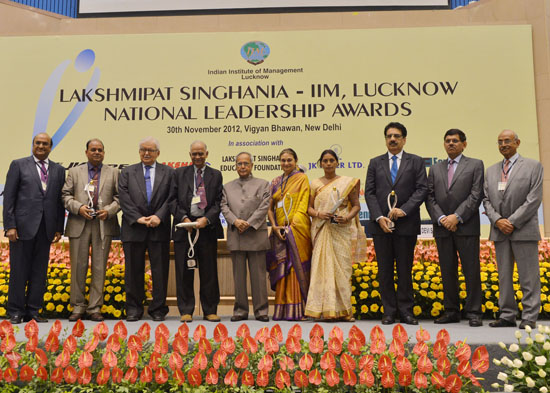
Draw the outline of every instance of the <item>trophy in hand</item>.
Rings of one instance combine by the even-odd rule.
[[[282,201],[282,206],[285,217],[285,229],[281,229],[281,235],[284,236],[287,231],[290,224],[289,214],[291,213],[293,204],[293,200],[291,196],[287,194],[286,193]],[[286,208],[285,201],[287,197],[291,200],[290,201],[288,209]]]
[[[389,211],[389,212],[396,207],[397,203],[398,200],[397,195],[393,189],[388,195],[387,200]],[[388,228],[393,231],[395,228],[395,224],[392,220],[388,225]]]
[[[95,180],[93,179],[89,181],[89,183],[85,186],[85,190],[86,192],[89,200],[88,204],[88,208],[92,210],[87,213],[93,218],[91,219],[96,219],[97,213],[94,207],[94,199],[96,188]]]
[[[335,213],[342,204],[344,200],[341,196],[339,190],[337,190],[335,186],[331,192],[331,199],[334,204],[330,211],[330,214],[333,215],[330,220],[330,223],[335,224],[338,222],[334,219],[338,216]]]

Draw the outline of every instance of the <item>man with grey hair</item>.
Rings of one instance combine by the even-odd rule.
[[[154,321],[162,321],[169,311],[166,302],[169,268],[170,233],[171,227],[170,200],[170,188],[174,171],[171,167],[158,163],[157,159],[160,154],[160,146],[158,140],[152,137],[148,137],[139,142],[140,163],[129,166],[122,170],[119,181],[120,204],[123,213],[122,222],[122,239],[125,258],[125,280],[127,321],[138,321],[143,316],[145,295],[144,286],[145,252],[148,252],[150,262],[153,288],[152,293],[152,301],[148,308],[148,313]]]
[[[230,321],[239,321],[248,319],[249,308],[247,293],[247,276],[246,263],[248,259],[254,314],[256,319],[263,322],[269,321],[266,276],[266,250],[271,248],[267,230],[266,216],[271,196],[269,188],[269,183],[265,180],[253,177],[252,172],[253,167],[252,156],[247,152],[241,152],[236,157],[236,168],[239,178],[228,183],[224,186],[221,210],[228,224],[227,233],[227,246],[231,253],[233,265],[235,300],[233,315]]]
[[[487,169],[484,186],[485,199],[483,201],[484,207],[491,224],[489,240],[494,240],[499,277],[499,302],[500,314],[498,319],[490,323],[490,327],[516,327],[517,308],[513,283],[514,263],[516,263],[519,277],[520,287],[523,293],[520,330],[528,326],[535,328],[541,305],[541,289],[538,253],[538,242],[541,238],[538,217],[538,210],[542,200],[543,167],[538,161],[520,156],[517,150],[520,145],[520,140],[515,132],[505,129],[498,135],[498,148],[504,159]]]
[[[65,207],[69,212],[65,233],[70,239],[71,277],[71,304],[74,310],[69,317],[70,322],[84,319],[87,313],[91,320],[97,322],[103,320],[101,309],[103,302],[103,296],[106,268],[112,238],[119,235],[120,231],[117,214],[120,209],[117,183],[119,174],[117,169],[103,164],[105,153],[103,142],[98,139],[91,139],[86,144],[87,164],[74,167],[69,170],[65,184],[62,190],[62,199]],[[91,278],[89,300],[85,297],[90,245],[91,247]]]
[[[206,143],[200,141],[196,141],[191,144],[189,154],[193,165],[176,169],[171,192],[174,226],[173,234],[176,269],[177,301],[179,311],[181,315],[181,322],[191,322],[195,307],[194,284],[194,278],[196,267],[198,267],[200,282],[200,300],[205,320],[213,322],[221,321],[216,313],[220,298],[217,268],[217,238],[223,238],[223,229],[219,219],[223,185],[223,180],[221,172],[206,165],[208,154]],[[195,228],[189,227],[185,230],[175,230],[175,224],[195,222]]]

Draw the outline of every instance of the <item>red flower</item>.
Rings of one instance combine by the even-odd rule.
[[[273,361],[272,357],[270,355],[266,354],[260,360],[258,364],[258,369],[260,370],[269,371],[272,369]]]
[[[118,360],[115,354],[111,350],[107,349],[103,355],[102,358],[102,362],[105,368],[112,368],[116,366],[118,362]]]
[[[429,332],[421,327],[420,327],[418,331],[416,333],[416,338],[418,342],[431,340],[430,339],[430,335]]]
[[[34,376],[34,370],[26,364],[22,366],[20,372],[20,376],[19,376],[21,381],[26,382],[31,381]]]
[[[253,374],[249,371],[244,369],[241,380],[242,381],[242,385],[247,386],[253,386],[254,384],[254,378]]]
[[[357,382],[357,377],[355,373],[351,370],[346,370],[348,371],[343,371],[343,376],[344,384],[348,386],[355,386]]]
[[[169,330],[164,323],[162,323],[158,325],[155,330],[155,339],[157,339],[160,337],[162,337],[166,339],[167,341],[170,336],[170,334]]]
[[[409,360],[405,357],[401,355],[399,356],[398,356],[395,362],[396,364],[396,368],[399,373],[411,373],[412,371],[412,366]]]
[[[63,378],[63,371],[59,366],[52,371],[50,378],[51,381],[58,384],[62,382]],[[4,377],[7,382],[8,380],[5,374],[4,373]]]
[[[386,371],[382,373],[382,378],[381,382],[383,387],[386,388],[390,388],[394,387],[395,383],[395,378],[392,372],[390,371]]]
[[[279,350],[279,346],[277,340],[271,337],[266,338],[266,339],[264,343],[264,347],[267,353],[269,354],[273,354],[278,352]]]
[[[287,369],[289,370],[293,370],[294,368],[294,364],[293,360],[289,357],[285,355],[283,355],[279,360],[279,364],[281,369],[286,371]]]
[[[420,356],[417,363],[418,371],[422,373],[429,373],[433,370],[433,365],[431,361],[426,354]]]
[[[300,340],[302,337],[302,330],[300,325],[298,324],[296,324],[292,326],[289,331],[288,334],[289,337],[294,337],[298,340]]]
[[[70,362],[70,358],[71,356],[69,352],[65,350],[62,350],[62,351],[57,357],[55,361],[55,366],[58,367],[65,368]]]
[[[365,385],[371,388],[374,384],[375,379],[373,374],[370,369],[363,369],[359,374],[360,384]]]
[[[70,366],[67,366],[63,374],[65,382],[69,384],[72,384],[76,382],[77,378],[77,373],[74,367]]]
[[[120,349],[121,345],[119,336],[115,333],[113,333],[107,340],[106,349],[108,349],[114,352],[118,352]]]
[[[85,330],[85,326],[83,322],[79,319],[74,325],[72,331],[72,335],[79,338],[83,335]]]
[[[283,370],[279,370],[276,372],[275,379],[275,383],[276,385],[279,389],[283,389],[286,385],[287,388],[290,387],[290,377],[289,373]]]
[[[241,324],[237,330],[236,335],[238,337],[244,338],[248,336],[250,336],[250,331],[248,326],[244,323],[242,324]]]
[[[342,343],[338,337],[333,337],[329,339],[328,346],[329,351],[335,355],[341,354],[342,350]]]
[[[129,350],[126,356],[126,365],[131,368],[136,366],[138,362],[139,358],[139,352],[133,349],[129,349]]]
[[[309,383],[308,378],[304,372],[297,370],[294,374],[294,384],[299,388],[307,387],[307,386]]]
[[[258,348],[256,340],[254,339],[250,336],[246,336],[243,340],[242,346],[243,344],[243,349],[248,352],[255,353],[257,352]]]
[[[283,341],[283,335],[282,330],[279,324],[277,322],[271,329],[270,333],[270,337],[274,339],[279,343]]]
[[[198,352],[195,356],[193,360],[193,368],[199,369],[202,370],[206,369],[207,363],[207,359],[206,355],[202,352]]]
[[[38,348],[35,351],[35,356],[38,363],[42,366],[43,366],[47,365],[48,361],[47,355],[46,354],[42,349]]]
[[[141,340],[142,342],[146,342],[149,341],[151,328],[149,324],[146,322],[141,325],[136,334]]]
[[[444,388],[445,382],[445,380],[441,374],[437,372],[433,372],[431,376],[431,382],[435,387],[440,389],[443,388]]]
[[[379,338],[371,342],[371,346],[370,349],[371,353],[376,354],[381,354],[386,350],[386,346],[385,339]]]
[[[393,366],[391,358],[387,355],[381,355],[378,361],[378,369],[381,373],[390,372],[393,368]]]
[[[140,376],[140,382],[145,383],[150,383],[152,380],[153,376],[153,372],[151,367],[149,366],[145,366],[142,370]]]
[[[113,330],[115,334],[123,340],[124,340],[127,338],[128,332],[126,327],[123,321],[120,321],[116,323]]]
[[[446,357],[440,357],[437,361],[437,369],[440,373],[444,375],[449,374],[449,373],[451,369],[451,363],[449,359],[445,356]]]
[[[249,358],[246,352],[241,352],[240,354],[236,356],[234,363],[237,368],[243,369],[247,367],[249,362]]]
[[[349,370],[353,371],[356,367],[356,363],[352,356],[346,353],[343,353],[340,358],[340,365],[343,371],[347,371]]]
[[[60,321],[58,320],[56,320],[52,325],[52,326],[50,329],[50,334],[52,334],[58,337],[62,329],[62,325]]]
[[[269,375],[268,371],[264,370],[259,370],[259,371],[256,377],[256,382],[258,386],[263,387],[267,386],[267,385],[269,382]]]
[[[21,355],[17,352],[10,352],[5,354],[4,355],[4,356],[8,362],[11,368],[17,368],[21,359]]]
[[[84,350],[89,352],[93,352],[95,350],[99,343],[99,338],[95,335],[93,335],[91,339],[85,345]]]
[[[218,323],[214,329],[213,335],[215,342],[221,342],[227,338],[228,336],[228,332],[227,328],[224,324],[220,323]]]
[[[356,356],[359,356],[361,352],[361,346],[362,348],[361,342],[357,339],[352,337],[349,341],[347,347],[349,353]]]
[[[235,370],[234,369],[230,369],[228,373],[225,376],[224,380],[224,384],[230,386],[236,386],[236,385],[238,381],[238,376]]]
[[[374,365],[374,357],[371,355],[365,355],[360,359],[359,364],[359,368],[361,369],[365,369],[369,371],[372,370],[372,369]]]
[[[208,354],[210,354],[212,351],[212,347],[209,340],[204,337],[201,337],[198,342],[198,351],[201,352]]]
[[[197,368],[193,368],[187,372],[187,379],[190,385],[193,386],[197,386],[201,385],[202,381],[202,377],[198,369]]]
[[[125,380],[133,384],[136,382],[138,375],[138,370],[134,367],[130,367],[126,372],[124,377],[124,381]]]
[[[10,367],[6,369],[3,374],[4,380],[9,383],[11,383],[17,380],[17,371],[13,368]]]
[[[24,326],[25,335],[28,339],[29,338],[39,333],[39,330],[37,322],[33,319],[32,319]],[[10,335],[13,335],[13,329],[11,334],[2,335],[2,338],[6,337]]]
[[[481,387],[481,385],[475,376],[471,374],[469,377],[471,381],[474,386]]]
[[[309,343],[309,348],[310,352],[315,353],[319,353],[323,352],[324,342],[322,338],[317,336],[312,336]]]
[[[487,371],[489,367],[489,357],[488,352],[485,346],[480,346],[474,351],[472,359],[472,368],[478,372],[483,373]]]
[[[399,324],[396,324],[392,331],[392,337],[397,340],[398,340],[403,344],[407,342],[408,340],[408,335],[406,331],[402,325],[398,323]]]
[[[172,352],[169,358],[169,367],[173,370],[181,369],[183,366],[183,360],[179,353],[177,352]]]
[[[444,340],[441,339],[436,341],[433,347],[433,353],[435,358],[438,359],[438,358],[446,356],[447,352],[447,345]]]
[[[471,374],[471,366],[469,361],[467,360],[461,361],[457,368],[457,372],[462,375],[466,377],[469,377]]]
[[[399,385],[405,387],[410,385],[412,381],[412,376],[410,372],[403,372],[398,374],[398,381]]]
[[[269,336],[269,329],[265,326],[258,330],[255,336],[255,340],[259,342],[264,343],[265,341]]]
[[[341,342],[345,341],[344,340],[344,337],[343,332],[341,328],[337,326],[336,326],[330,331],[329,335],[329,339],[336,338]]]
[[[89,368],[83,368],[77,372],[77,380],[79,384],[84,385],[89,384],[91,380],[92,376],[91,372]]]
[[[381,340],[385,342],[385,337],[383,332],[381,328],[377,325],[376,325],[371,329],[370,336],[371,342],[372,342],[376,340]]]
[[[322,381],[322,377],[320,372],[316,369],[312,369],[314,370],[311,370],[308,377],[309,383],[314,385],[318,386],[320,385]]]
[[[167,353],[169,348],[168,343],[168,339],[166,338],[162,335],[157,335],[155,340],[154,347],[154,352],[162,354],[166,354]],[[199,345],[199,351],[200,349],[200,343]]]
[[[340,377],[338,373],[334,368],[327,370],[325,377],[328,385],[331,387],[333,387],[339,383],[340,381]]]
[[[301,346],[299,341],[296,337],[292,336],[289,335],[287,339],[285,344],[287,351],[289,354],[298,353],[301,351]]]
[[[71,335],[69,335],[65,340],[63,344],[63,349],[68,351],[71,355],[72,354],[76,351],[77,343],[75,336]]]
[[[206,374],[205,379],[206,383],[211,385],[215,385],[218,383],[219,375],[216,369],[211,367],[212,368],[209,368]]]
[[[14,334],[9,334],[4,337],[0,346],[0,351],[5,352],[3,353],[11,352],[16,345],[16,340]]]
[[[299,362],[299,366],[301,370],[310,370],[313,364],[313,360],[311,356],[307,353],[306,353],[300,358]]]
[[[110,372],[109,368],[102,368],[97,375],[96,380],[97,384],[102,385],[106,384],[108,381],[110,377]]]
[[[185,375],[181,369],[178,369],[174,370],[173,376],[175,380],[178,385],[183,385],[181,384],[185,383]]]
[[[93,334],[97,336],[100,340],[101,341],[105,340],[108,336],[109,333],[108,328],[105,322],[100,322],[95,326],[93,330]]]
[[[186,339],[188,338],[189,328],[186,322],[180,325],[180,326],[177,333],[184,339]]]
[[[428,353],[429,349],[429,348],[425,342],[419,342],[414,346],[413,351],[413,353],[419,356],[425,355]]]
[[[393,338],[391,344],[390,342],[389,352],[396,357],[397,356],[403,356],[405,352],[404,346],[402,342],[399,339]]]
[[[159,368],[162,356],[161,354],[157,352],[153,352],[150,357],[149,362],[149,366],[153,371]]]
[[[364,334],[357,326],[353,325],[350,329],[348,334],[351,342],[351,339],[356,339],[360,342],[361,346],[365,346],[366,342],[366,339]]]
[[[142,350],[142,340],[139,336],[135,335],[131,335],[128,339],[128,344],[127,344],[129,349],[134,350],[138,352],[141,352]]]
[[[222,349],[220,349],[214,354],[213,359],[213,365],[215,369],[219,369],[221,365],[226,366],[227,353]]]
[[[436,336],[436,340],[442,340],[444,341],[446,346],[449,345],[450,341],[450,336],[447,330],[443,329],[441,329],[437,334]]]
[[[173,349],[175,349],[182,355],[186,355],[188,351],[188,341],[185,337],[185,339],[180,335],[178,335],[173,341],[172,345]]]
[[[168,378],[168,374],[167,370],[163,367],[159,367],[155,372],[155,379],[156,383],[161,384],[163,384],[167,382]]]
[[[455,357],[460,361],[469,360],[471,355],[471,349],[469,345],[462,341],[458,341],[455,345],[456,346]]]
[[[334,355],[330,352],[326,352],[321,356],[320,363],[320,367],[325,370],[329,369],[333,369],[336,367],[336,363]]]
[[[0,322],[0,338],[3,338],[7,336],[7,335],[14,334],[14,330],[12,325],[10,321],[8,320],[2,320],[4,321]]]
[[[111,370],[111,378],[113,383],[119,383],[122,381],[123,373],[121,369],[116,366]]]
[[[428,383],[427,376],[421,372],[419,371],[418,370],[415,374],[414,378],[415,386],[419,389],[426,389],[428,385]]]
[[[44,366],[39,366],[36,372],[36,376],[40,379],[44,381],[47,381],[48,379],[48,374]]]
[[[310,331],[310,339],[313,337],[318,337],[322,339],[324,338],[324,331],[322,327],[318,324],[316,323]]]
[[[50,333],[47,338],[44,346],[47,352],[55,352],[58,350],[59,346],[59,341],[58,336],[52,333]]]
[[[38,335],[34,335],[30,337],[29,337],[25,347],[26,351],[30,352],[34,352],[37,348],[38,342]]]
[[[462,382],[459,376],[455,374],[451,374],[453,375],[448,376],[445,381],[445,389],[450,393],[459,393],[460,391],[462,386]]]

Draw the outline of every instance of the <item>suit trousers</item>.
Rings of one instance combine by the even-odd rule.
[[[7,311],[10,316],[37,314],[43,305],[43,301],[46,285],[49,254],[51,243],[47,238],[44,218],[42,218],[38,231],[34,238],[27,240],[18,240],[15,242],[10,242],[10,276],[8,294]]]
[[[148,252],[151,269],[152,281],[152,300],[148,308],[149,315],[155,315],[164,316],[168,313],[169,309],[166,302],[169,272],[169,263],[170,241],[152,241],[147,239],[142,242],[123,242],[123,246],[125,257],[125,277],[126,299],[126,309],[127,315],[135,315],[141,317],[143,314],[143,305],[145,298],[145,284],[144,280],[145,268],[145,253]]]
[[[377,258],[378,268],[378,276],[379,286],[382,304],[384,308],[384,314],[395,317],[398,313],[401,318],[408,316],[413,316],[413,307],[414,301],[412,283],[412,267],[417,236],[403,236],[395,234],[386,234],[382,235],[373,235],[374,245]],[[394,261],[397,274],[397,293],[396,291],[394,281]]]
[[[499,298],[500,318],[510,321],[515,321],[518,309],[515,297],[515,292],[513,286],[513,282],[514,260],[516,263],[519,277],[520,287],[523,293],[522,302],[523,307],[522,314],[522,320],[536,321],[539,315],[541,302],[540,298],[541,294],[540,271],[538,255],[538,241],[511,241],[508,239],[503,241],[494,241],[495,247],[499,279]]]
[[[233,315],[248,317],[249,309],[247,290],[247,259],[248,261],[248,268],[250,271],[250,279],[254,314],[256,318],[260,316],[267,316],[268,312],[268,303],[266,277],[266,251],[231,251],[234,281],[235,301]]]
[[[461,236],[451,233],[449,236],[436,238],[444,293],[444,306],[445,312],[452,313],[460,313],[460,305],[458,273],[458,256],[460,256],[462,270],[465,280],[467,295],[463,313],[468,318],[474,315],[481,315],[481,308],[482,298],[479,255],[480,249],[479,236]]]
[[[70,300],[71,304],[74,308],[73,313],[91,313],[101,312],[101,308],[104,300],[103,293],[105,282],[106,267],[111,245],[112,236],[105,236],[101,240],[100,227],[100,219],[86,220],[86,221],[80,237],[70,237],[70,244],[71,272],[71,285]],[[89,294],[89,300],[87,301],[85,296],[86,290],[86,281],[89,264],[90,254],[90,245],[91,247],[91,280]]]
[[[198,269],[189,269],[187,266],[189,243],[187,234],[185,234],[183,241],[174,242],[176,270],[177,302],[180,314],[193,314],[195,307],[194,282],[195,270],[198,270],[200,282],[200,301],[204,315],[216,314],[220,298],[217,267],[217,236],[215,227],[211,225],[201,229],[198,240],[194,247],[195,254],[194,257],[198,264]],[[194,239],[195,233],[194,229],[191,238]]]

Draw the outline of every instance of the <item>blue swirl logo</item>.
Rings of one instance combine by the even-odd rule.
[[[270,49],[268,45],[260,41],[252,41],[243,45],[241,49],[241,56],[249,63],[254,65],[258,65],[264,62],[266,58],[270,55]]]

